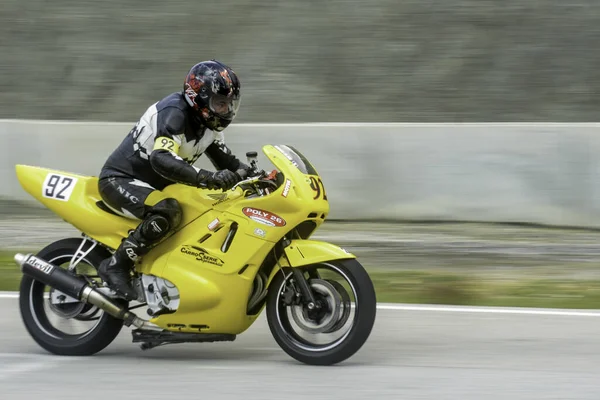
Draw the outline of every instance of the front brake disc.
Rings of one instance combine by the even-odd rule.
[[[327,302],[329,312],[318,322],[308,316],[309,311],[306,305],[299,305],[290,307],[294,322],[302,329],[311,333],[325,333],[334,327],[338,323],[341,311],[342,297],[331,283],[325,280],[319,279],[311,279],[308,284],[315,292],[320,294]]]

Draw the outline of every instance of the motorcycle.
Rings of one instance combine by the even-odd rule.
[[[29,334],[45,350],[58,355],[92,355],[104,349],[117,337],[123,326],[132,327],[132,341],[145,350],[161,345],[177,343],[233,341],[253,324],[264,310],[271,334],[282,350],[299,362],[314,365],[333,365],[354,355],[368,339],[376,318],[376,294],[370,277],[355,255],[336,245],[309,238],[326,220],[330,207],[322,178],[302,153],[288,145],[264,145],[261,150],[276,168],[269,173],[258,168],[257,152],[245,153],[254,172],[227,191],[201,189],[181,184],[169,185],[158,195],[178,199],[183,211],[182,221],[174,232],[135,263],[131,278],[139,298],[129,303],[100,280],[95,271],[102,260],[109,257],[139,221],[118,215],[102,202],[97,185],[98,177],[21,164],[16,166],[16,175],[25,191],[81,232],[81,236],[62,239],[48,245],[35,254],[16,254],[14,258],[22,272],[19,303],[22,320]],[[79,323],[91,323],[92,327],[80,333],[64,333],[50,322],[49,315]],[[144,319],[132,311],[145,306],[149,319]]]

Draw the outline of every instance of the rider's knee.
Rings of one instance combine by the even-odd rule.
[[[161,201],[149,208],[143,221],[140,227],[140,235],[146,240],[153,241],[160,240],[175,229],[181,221],[182,211],[178,201],[172,198],[168,198]]]
[[[169,229],[174,229],[180,224],[182,216],[182,211],[181,207],[179,203],[176,199],[172,198],[167,198],[162,200],[150,208],[149,213],[162,216],[168,221],[169,225]]]
[[[140,233],[143,239],[151,242],[162,239],[164,237],[173,229],[170,223],[167,218],[162,215],[158,214],[149,214],[140,226]]]

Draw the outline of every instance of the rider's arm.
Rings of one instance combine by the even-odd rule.
[[[214,166],[219,170],[226,169],[238,173],[243,178],[247,175],[247,171],[251,168],[249,166],[239,160],[226,145],[224,141],[224,137],[222,132],[220,132],[214,142],[205,150],[205,154]]]
[[[204,181],[213,174],[209,171],[203,170],[191,165],[181,158],[178,153],[182,142],[181,137],[184,133],[185,121],[185,117],[182,111],[173,107],[161,110],[157,116],[157,133],[153,150],[149,159],[151,165],[156,172],[165,178],[175,182],[195,186]]]

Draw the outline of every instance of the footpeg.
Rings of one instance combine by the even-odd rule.
[[[132,330],[132,343],[142,343],[139,347],[143,350],[148,350],[161,345],[183,343],[198,343],[211,342],[234,341],[237,335],[231,334],[205,333],[170,332],[172,331],[157,331],[138,329]]]

